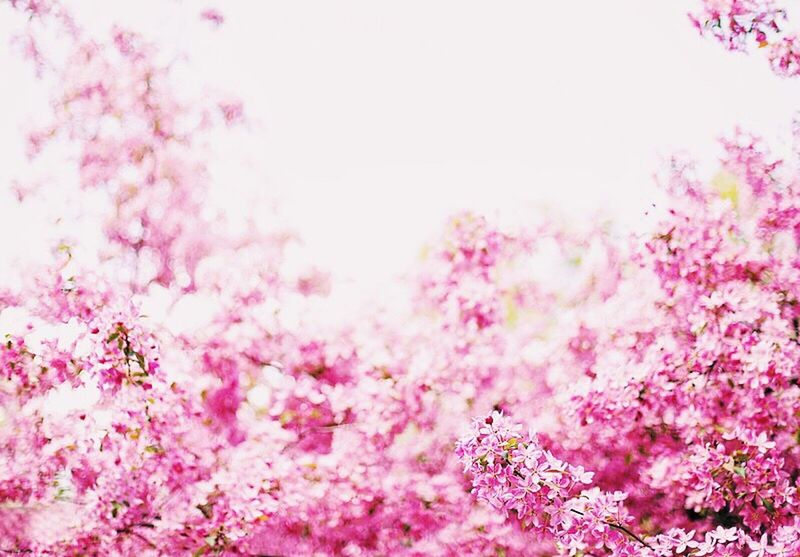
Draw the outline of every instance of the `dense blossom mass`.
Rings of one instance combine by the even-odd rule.
[[[174,67],[146,37],[116,26],[107,37],[89,35],[62,5],[50,0],[10,0],[0,13],[20,20],[19,44],[40,75],[54,77],[51,109],[26,139],[33,167],[59,162],[73,194],[82,228],[103,241],[86,245],[69,236],[54,244],[49,264],[23,269],[24,279],[0,286],[0,553],[40,555],[395,555],[795,557],[800,554],[800,184],[795,156],[774,156],[759,137],[739,130],[722,140],[720,170],[707,182],[696,178],[691,160],[672,159],[660,180],[668,201],[653,212],[652,228],[621,241],[602,225],[568,228],[545,222],[523,228],[501,227],[474,213],[454,214],[415,271],[406,311],[377,311],[334,325],[319,319],[332,286],[329,275],[314,267],[298,270],[284,262],[293,235],[276,227],[238,226],[210,209],[212,133],[247,121],[244,105],[231,97],[190,100],[176,93]],[[766,1],[706,0],[693,20],[730,48],[768,47],[774,68],[784,75],[798,73],[794,39],[783,35],[786,11]],[[59,182],[18,190],[19,204],[45,203]],[[212,29],[225,24],[224,13],[208,7],[196,19]],[[188,322],[176,316],[201,307]]]

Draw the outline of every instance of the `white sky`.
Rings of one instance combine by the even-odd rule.
[[[714,139],[739,124],[779,141],[788,141],[791,117],[798,105],[800,83],[775,78],[761,55],[730,55],[717,44],[699,38],[685,16],[690,0],[609,0],[476,2],[467,0],[342,1],[217,1],[228,22],[217,31],[197,17],[206,4],[190,2],[93,2],[73,1],[79,20],[100,27],[115,19],[157,37],[169,48],[187,51],[191,63],[181,77],[242,98],[256,125],[220,148],[228,154],[214,167],[233,200],[255,192],[282,200],[282,214],[306,239],[307,253],[321,265],[367,289],[408,268],[425,240],[438,232],[446,214],[468,207],[505,218],[536,218],[532,208],[544,205],[572,219],[588,218],[598,208],[632,224],[655,197],[651,176],[661,156],[679,149],[713,162],[718,154]],[[0,227],[5,237],[15,221],[4,190],[20,164],[19,128],[42,105],[29,71],[0,44]],[[0,37],[8,37],[9,26],[0,9]],[[15,230],[16,242],[26,237]]]

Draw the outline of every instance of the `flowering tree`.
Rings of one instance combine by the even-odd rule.
[[[772,68],[777,74],[785,76],[796,76],[800,71],[800,40],[795,33],[786,33],[784,28],[788,19],[787,10],[772,0],[701,0],[700,10],[690,15],[690,19],[700,32],[711,36],[733,51],[747,51],[753,47],[765,50]]]
[[[74,176],[74,198],[95,205],[92,233],[106,240],[96,247],[65,239],[55,244],[50,264],[30,270],[18,286],[0,285],[0,315],[8,325],[0,350],[0,552],[40,555],[491,555],[793,556],[800,554],[798,479],[800,453],[800,324],[800,194],[794,160],[772,156],[759,138],[739,131],[723,141],[722,169],[708,185],[694,178],[690,161],[672,160],[661,183],[670,201],[654,230],[620,243],[603,227],[569,230],[546,223],[524,229],[502,228],[475,214],[455,214],[418,269],[406,313],[365,315],[356,322],[324,327],[315,319],[329,290],[328,277],[316,269],[295,273],[282,262],[291,235],[280,229],[235,226],[209,210],[208,132],[247,120],[242,104],[228,99],[186,100],[174,88],[173,64],[142,36],[118,27],[107,38],[90,36],[56,1],[12,0],[3,12],[20,16],[23,48],[41,74],[57,76],[50,115],[28,137],[32,162],[67,151],[63,164]],[[779,33],[784,12],[764,3],[706,2],[700,26],[737,49]],[[179,327],[168,317],[186,304],[205,308],[206,317]],[[225,24],[223,13],[209,8],[197,16],[213,27]],[[46,187],[19,196],[22,204],[40,201]],[[58,37],[58,48],[49,50],[46,38]]]

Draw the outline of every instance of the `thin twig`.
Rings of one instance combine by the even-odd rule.
[[[619,524],[609,521],[604,520],[603,523],[624,533],[632,539],[636,541],[642,545],[650,549],[654,549],[650,545],[637,535],[625,527]],[[574,509],[569,509],[574,513],[580,516],[585,516],[585,513]]]

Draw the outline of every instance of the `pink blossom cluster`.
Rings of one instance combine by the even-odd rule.
[[[765,49],[772,68],[776,74],[784,76],[796,76],[800,71],[800,45],[795,33],[785,33],[787,10],[772,0],[702,0],[702,6],[697,12],[690,14],[690,19],[701,33],[711,36],[726,46],[729,50],[746,51],[753,46]]]
[[[634,521],[624,504],[628,494],[619,491],[605,492],[596,487],[590,488],[594,475],[580,466],[573,466],[559,459],[541,445],[535,434],[524,432],[521,426],[499,412],[494,412],[484,418],[474,420],[472,431],[458,442],[456,452],[471,476],[474,494],[519,523],[532,535],[543,535],[553,538],[560,552],[569,555],[662,556],[684,555],[709,556],[748,556],[779,555],[787,557],[800,552],[800,534],[797,519],[777,529],[770,540],[767,534],[754,538],[740,528],[719,526],[701,536],[694,530],[673,528],[651,536],[641,537],[629,528]]]
[[[746,50],[751,39],[759,46],[769,45],[769,38],[773,35],[781,32],[781,26],[786,17],[785,9],[777,7],[773,0],[703,0],[702,9],[698,14],[691,15],[691,19],[701,32],[707,32],[723,43],[731,50]]]

